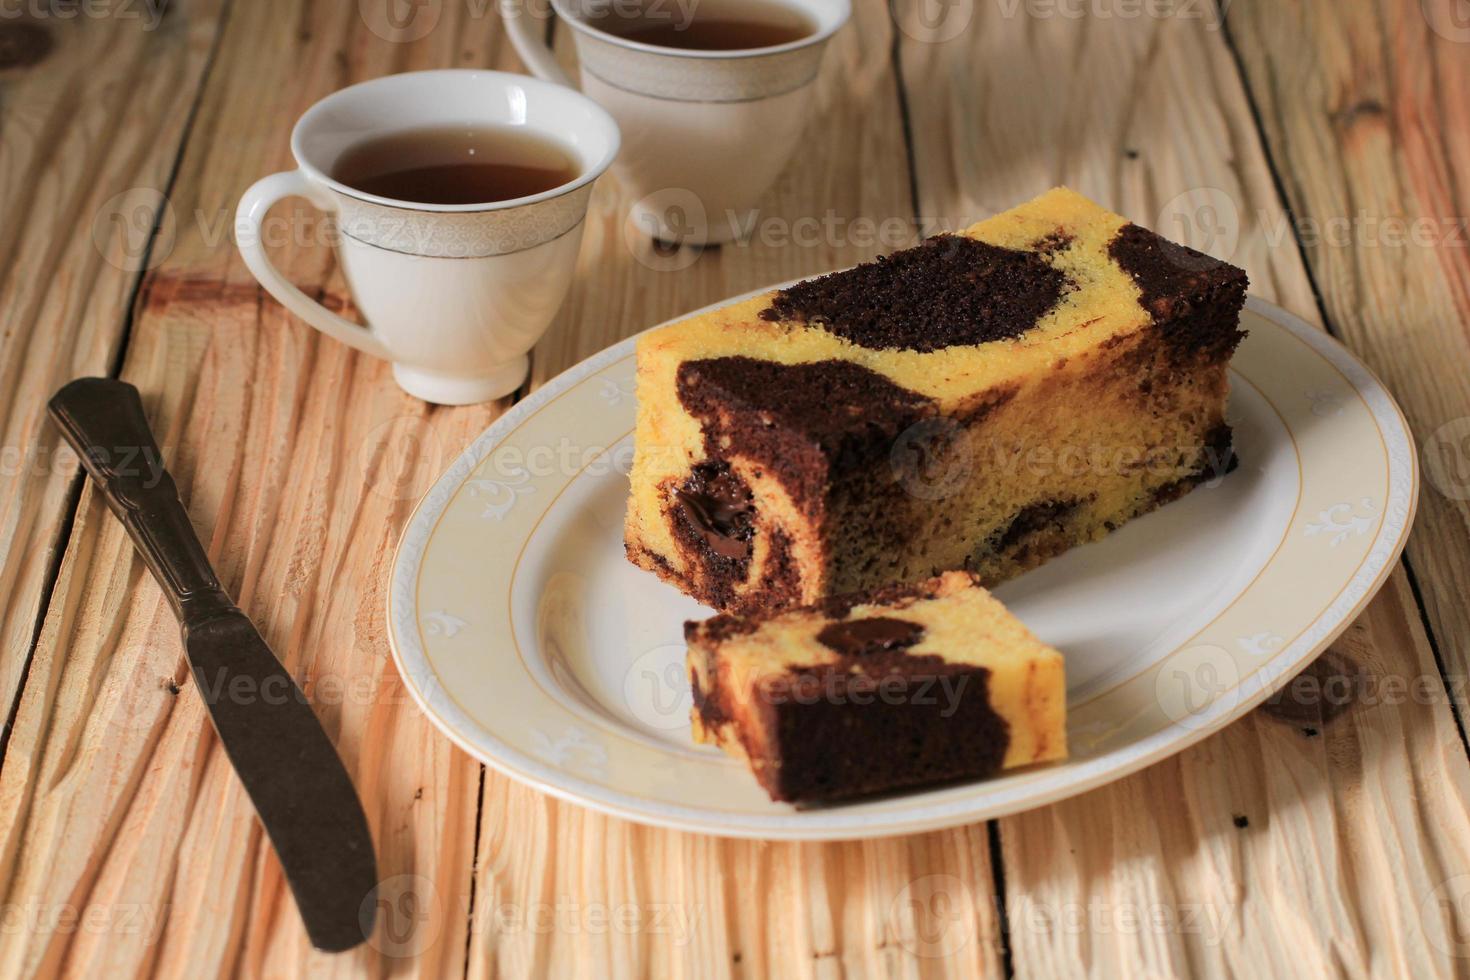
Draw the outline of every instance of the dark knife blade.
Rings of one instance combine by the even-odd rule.
[[[185,628],[185,642],[192,671],[227,755],[261,819],[284,870],[313,946],[326,951],[344,951],[362,942],[371,932],[375,907],[368,897],[377,883],[375,857],[366,819],[351,779],[303,694],[248,619],[236,609]]]
[[[223,746],[257,812],[282,865],[310,939],[317,949],[336,952],[355,947],[372,933],[376,909],[372,893],[378,882],[374,851],[364,811],[343,764],[303,694],[254,627],[222,589],[182,505],[150,431],[137,388],[112,379],[79,379],[63,387],[50,401],[50,411],[160,583],[180,619],[186,652],[197,684]]]

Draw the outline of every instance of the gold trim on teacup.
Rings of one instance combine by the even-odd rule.
[[[815,70],[812,76],[781,92],[768,92],[744,98],[723,98],[707,99],[667,96],[651,96],[667,101],[673,101],[685,103],[719,105],[757,102],[800,89],[815,79]],[[648,95],[648,94],[615,82],[598,74],[585,65],[580,68],[584,76],[590,76],[611,88],[637,95]]]
[[[670,58],[671,49],[650,48],[644,44],[636,48],[611,40],[609,34],[587,31],[576,34],[578,59],[582,71],[625,91],[669,101],[708,103],[757,101],[800,89],[815,79],[823,53],[823,45],[813,42],[792,50],[756,49],[739,58]]]
[[[571,227],[551,238],[508,251],[490,253],[486,255],[474,254],[454,254],[428,255],[424,253],[404,251],[358,238],[345,232],[340,232],[341,236],[364,246],[416,257],[425,257],[455,259],[472,259],[511,254],[529,250],[558,240],[578,230],[584,222],[584,218],[579,220]]]
[[[573,29],[574,39],[583,36],[607,43],[627,51],[650,54],[666,58],[681,58],[692,61],[743,60],[793,52],[824,44],[851,19],[851,4],[847,3],[836,6],[824,23],[818,23],[811,33],[785,43],[756,48],[716,49],[671,48],[639,41],[609,32],[586,20],[579,11],[569,9],[563,0],[551,0],[551,6],[559,19]],[[822,20],[803,7],[801,13]]]
[[[573,188],[563,195],[508,209],[455,212],[420,210],[409,207],[391,207],[340,194],[336,228],[344,238],[397,253],[423,257],[474,258],[509,254],[526,250],[554,240],[575,229],[583,221],[593,186],[590,182]]]

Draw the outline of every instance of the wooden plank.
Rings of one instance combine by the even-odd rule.
[[[324,339],[264,298],[239,259],[228,234],[236,198],[254,178],[290,166],[287,140],[291,123],[313,100],[352,81],[416,67],[513,65],[495,20],[483,4],[431,5],[432,25],[409,20],[396,42],[386,26],[369,21],[372,5],[302,5],[283,0],[239,5],[231,13],[170,203],[179,218],[175,246],[146,281],[122,375],[143,390],[158,436],[223,580],[307,688],[356,781],[379,847],[381,927],[366,947],[340,958],[311,952],[277,865],[204,717],[199,691],[187,679],[174,622],[116,524],[88,489],[84,494],[0,775],[0,838],[6,906],[51,916],[66,908],[101,916],[104,927],[7,930],[0,937],[0,974],[23,975],[60,968],[79,973],[210,976],[228,972],[459,975],[463,970],[468,908],[456,904],[468,889],[480,768],[439,736],[411,703],[389,661],[384,623],[386,577],[398,531],[431,480],[504,406],[434,410],[397,392],[387,367]],[[274,258],[295,280],[340,305],[346,293],[305,205],[287,203],[274,213],[290,233]]]
[[[478,802],[479,769],[437,737],[408,702],[386,658],[381,601],[393,539],[426,483],[496,409],[430,410],[395,393],[384,368],[322,340],[260,298],[220,230],[247,181],[285,163],[285,129],[301,108],[332,87],[397,68],[496,63],[508,57],[485,7],[421,6],[438,19],[423,36],[388,45],[356,11],[260,4],[235,10],[173,203],[185,219],[169,258],[148,281],[125,373],[144,388],[163,442],[223,574],[283,657],[310,678],[322,713],[359,780],[381,848],[390,928],[355,956],[328,961],[307,951],[287,893],[184,678],[173,622],[102,506],[84,494],[0,775],[0,859],[6,907],[36,917],[36,928],[0,933],[0,971],[332,973],[453,972],[498,973],[870,974],[973,975],[1003,967],[984,827],[871,844],[757,845],[647,830],[561,804],[488,773]],[[1059,971],[1448,973],[1461,931],[1467,770],[1447,704],[1358,704],[1329,724],[1301,726],[1255,716],[1174,760],[1105,791],[1001,824],[1012,959],[1021,974]],[[981,20],[967,39],[937,45],[905,34],[901,54],[916,140],[921,211],[932,227],[959,224],[1062,178],[1148,222],[1182,189],[1220,191],[1242,216],[1234,259],[1250,267],[1257,290],[1307,314],[1312,300],[1291,242],[1271,247],[1282,216],[1226,50],[1200,24],[1023,17]],[[646,266],[624,242],[619,217],[627,202],[610,183],[589,226],[583,282],[535,357],[537,381],[630,331],[731,292],[846,263],[903,242],[862,244],[841,231],[811,247],[736,246],[705,254],[678,274]],[[807,153],[768,200],[770,216],[910,217],[881,4],[868,4],[824,84],[826,104]],[[1335,649],[1377,678],[1436,678],[1433,659],[1401,575]],[[322,252],[291,246],[277,257],[302,282],[340,299],[341,286]],[[1164,910],[1166,926],[1142,931],[1064,918],[1092,902],[1113,918]],[[625,906],[639,924],[631,933],[595,924]],[[1271,37],[1270,72],[1298,48]],[[1456,593],[1435,576],[1429,614]],[[526,919],[572,904],[562,925]],[[1419,304],[1421,280],[1408,276],[1405,294]]]
[[[993,976],[1002,970],[988,844],[983,826],[895,841],[813,845],[727,841],[636,826],[544,797],[487,770],[485,777],[470,957],[471,977],[508,976]],[[819,104],[798,156],[758,208],[753,239],[701,253],[661,254],[644,238],[626,236],[623,218],[633,199],[610,178],[595,198],[575,288],[553,329],[534,353],[534,382],[539,384],[582,358],[640,329],[738,292],[855,263],[912,242],[914,225],[900,109],[890,55],[892,34],[884,3],[859,3],[854,24],[833,40],[820,80]],[[630,932],[596,925],[597,917],[622,910],[637,924]],[[527,919],[560,908],[566,917],[558,927],[538,929]],[[954,947],[936,956],[935,933]],[[563,35],[559,49],[572,61]]]
[[[1336,719],[1286,724],[1257,712],[1208,741],[1139,775],[1063,804],[1000,822],[1010,947],[1016,974],[1275,975],[1444,975],[1454,971],[1454,930],[1464,926],[1455,888],[1470,865],[1470,831],[1464,815],[1470,775],[1447,698],[1402,702],[1362,696]],[[948,9],[977,17],[966,33],[945,41],[946,21],[910,21],[900,47],[901,74],[910,105],[920,211],[948,227],[969,221],[1058,183],[1068,183],[1142,222],[1232,259],[1251,273],[1252,290],[1311,318],[1315,302],[1293,241],[1275,234],[1286,222],[1231,54],[1213,20],[1185,15],[1200,6],[1180,4],[1155,17],[1136,4],[1133,16],[1062,16],[1060,6],[1019,7],[1015,17],[963,4]],[[1391,678],[1444,690],[1402,571],[1334,650],[1382,688]],[[1284,60],[1298,65],[1307,32],[1283,31],[1273,6],[1261,5],[1255,15]]]
[[[44,406],[52,391],[76,375],[109,373],[116,361],[131,295],[150,256],[145,250],[219,26],[222,0],[193,0],[170,4],[157,18],[140,4],[98,7],[106,16],[44,16],[45,4],[14,9],[0,22],[0,239],[0,386],[8,395],[0,409],[0,647],[0,717],[8,719],[18,694],[40,616],[40,607],[69,513],[75,461],[46,422]]]
[[[1395,392],[1420,446],[1425,485],[1408,551],[1446,671],[1462,680],[1470,669],[1470,442],[1470,244],[1470,184],[1464,178],[1470,130],[1470,30],[1454,0],[1383,0],[1345,5],[1299,0],[1284,4],[1241,3],[1228,22],[1311,269],[1333,327]],[[1462,717],[1470,707],[1464,682],[1453,686]]]

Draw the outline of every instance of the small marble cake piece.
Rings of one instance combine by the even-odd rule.
[[[1064,668],[1061,654],[1039,641],[968,573],[951,572],[919,584],[831,598],[816,605],[749,619],[727,614],[685,626],[694,703],[692,725],[695,741],[717,744],[749,765],[773,800],[811,804],[994,774],[999,770],[1066,757]]]
[[[1169,242],[1068,190],[1058,189],[952,236],[947,234],[873,262],[686,319],[641,337],[637,353],[638,414],[625,539],[629,559],[721,611],[757,611],[965,568],[992,585],[1091,540],[1225,472],[1233,462],[1231,431],[1225,419],[1229,360],[1242,335],[1238,323],[1248,281],[1240,269]]]

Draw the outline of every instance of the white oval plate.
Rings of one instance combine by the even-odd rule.
[[[1070,760],[981,781],[840,806],[803,810],[771,802],[740,763],[690,741],[682,623],[710,612],[626,561],[621,536],[634,422],[634,340],[625,340],[571,369],[523,400],[476,439],[420,503],[404,532],[392,573],[388,613],[394,658],[416,701],[453,741],[492,767],[556,796],[634,821],[726,836],[809,840],[872,837],[941,828],[1032,808],[1104,784],[1166,757],[1231,722],[1290,679],[1350,623],[1390,573],[1409,531],[1417,495],[1416,453],[1404,418],[1380,382],[1339,343],[1290,314],[1253,298],[1242,318],[1249,335],[1234,359],[1230,415],[1242,464],[1232,474],[998,589],[996,594],[1043,639],[1067,655]]]

